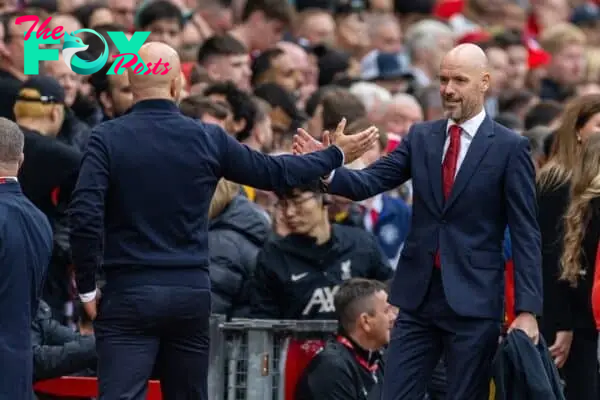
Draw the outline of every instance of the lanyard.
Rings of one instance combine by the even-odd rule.
[[[374,374],[378,370],[379,364],[377,363],[371,365],[363,358],[358,355],[354,349],[354,345],[346,338],[342,336],[337,336],[336,340],[343,345],[349,349],[352,350],[357,361],[361,366],[370,372]]]
[[[18,181],[17,178],[13,177],[0,177],[0,184],[15,183],[19,182]]]

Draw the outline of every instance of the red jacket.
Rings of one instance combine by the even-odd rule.
[[[597,330],[600,330],[600,244],[599,244],[596,256],[595,265],[595,270],[591,301],[592,305],[594,318]]]

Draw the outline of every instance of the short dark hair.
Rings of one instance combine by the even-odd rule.
[[[385,283],[379,281],[360,278],[353,278],[341,284],[337,293],[334,298],[335,311],[341,328],[348,333],[352,331],[358,317],[363,313],[373,314],[372,305],[366,300],[377,293],[382,291],[387,292],[387,287]]]
[[[516,30],[506,30],[494,36],[494,41],[497,46],[505,50],[510,47],[517,46],[525,46],[523,32]]]
[[[156,21],[165,20],[177,20],[180,29],[183,29],[185,22],[181,10],[170,1],[162,0],[156,0],[143,7],[138,16],[138,28],[144,29]]]
[[[520,89],[522,90],[507,90],[500,94],[498,101],[498,107],[500,112],[511,112],[515,113],[518,112],[528,105],[536,97],[535,93],[528,90]]]
[[[99,98],[101,93],[109,91],[110,87],[110,82],[107,74],[113,63],[107,63],[103,68],[96,72],[89,77],[89,82],[94,89],[94,93],[97,99]]]
[[[525,117],[524,128],[527,130],[539,125],[546,126],[548,125],[562,114],[563,108],[559,102],[551,100],[547,100],[539,103],[530,110]]]
[[[321,195],[326,193],[326,188],[324,183],[319,179],[313,180],[303,184],[292,187],[288,187],[280,191],[276,192],[276,196],[280,199],[294,198],[296,196],[300,193],[308,192]]]
[[[552,131],[547,127],[542,126],[538,126],[533,128],[522,133],[522,136],[527,138],[529,141],[531,152],[534,155],[545,155],[545,151],[544,148],[547,137],[552,135]]]
[[[237,55],[242,55],[248,52],[244,45],[228,34],[222,35],[215,35],[206,40],[199,49],[197,55],[197,62],[201,64],[205,63],[210,57]]]
[[[251,0],[246,2],[245,6],[242,13],[242,21],[245,23],[254,12],[259,11],[263,13],[269,19],[279,21],[289,26],[293,20],[293,9],[288,0]]]
[[[264,74],[271,68],[273,60],[278,57],[286,53],[282,49],[278,48],[273,48],[264,51],[257,57],[253,60],[251,68],[252,72],[251,83],[253,86],[257,84]]]
[[[85,28],[92,28],[90,24],[93,14],[97,11],[101,9],[109,9],[106,5],[99,2],[94,2],[92,3],[88,3],[80,6],[73,10],[72,14],[81,24]]]
[[[239,138],[247,138],[254,127],[256,115],[256,107],[252,99],[251,95],[239,89],[231,82],[218,82],[207,87],[204,92],[205,97],[216,94],[225,96],[233,114],[233,119],[236,121],[245,120],[246,124],[242,131],[236,133],[236,137],[240,140],[245,140]]]
[[[231,112],[229,106],[212,100],[202,95],[199,94],[186,97],[180,102],[180,107],[182,114],[191,118],[200,119],[204,114],[208,114],[219,120],[225,120]]]

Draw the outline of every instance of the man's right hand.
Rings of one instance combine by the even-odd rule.
[[[323,134],[323,142],[319,142],[303,129],[299,129],[297,134],[294,136],[293,151],[294,154],[305,154],[324,149],[332,144],[337,146],[343,152],[345,164],[350,163],[357,159],[370,149],[375,142],[379,137],[379,131],[374,125],[365,130],[356,134],[348,135],[344,134],[347,119],[343,118],[336,128],[335,132],[331,135],[327,130]]]

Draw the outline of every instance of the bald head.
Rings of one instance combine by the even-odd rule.
[[[178,100],[182,85],[180,60],[176,51],[168,45],[160,42],[150,42],[143,45],[138,52],[141,59],[150,69],[152,73],[147,75],[139,74],[135,74],[132,68],[128,68],[128,73],[131,90],[134,96],[135,101],[150,98],[161,98],[168,97]]]
[[[488,71],[488,62],[486,54],[479,46],[472,44],[463,44],[454,48],[444,56],[440,66],[440,90],[445,116],[460,124],[472,118],[482,111],[486,94],[490,85],[490,75]]]
[[[468,43],[466,44],[462,44],[455,47],[446,54],[442,60],[442,65],[446,64],[461,65],[464,67],[471,69],[477,69],[482,72],[487,71],[488,65],[488,60],[484,51],[478,46],[474,44]]]

